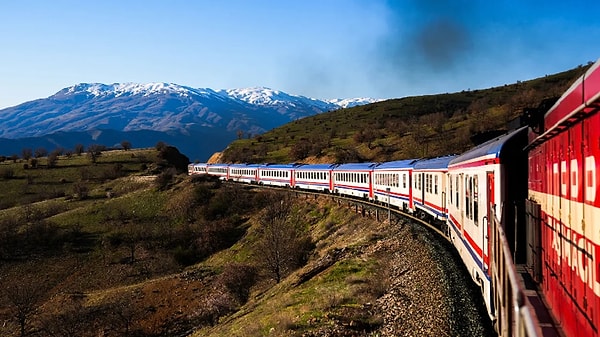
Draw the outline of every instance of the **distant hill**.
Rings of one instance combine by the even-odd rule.
[[[57,147],[68,149],[79,143],[84,145],[97,144],[112,146],[126,139],[135,147],[150,147],[161,141],[174,145],[193,160],[206,160],[214,152],[222,149],[234,139],[256,135],[294,120],[328,111],[376,101],[368,98],[324,101],[290,94],[266,88],[253,88],[222,90],[200,89],[168,83],[154,83],[140,84],[132,83],[116,84],[82,83],[63,89],[49,97],[28,102],[12,107],[0,110],[0,154],[8,155],[21,153],[22,148],[46,147],[50,151]]]
[[[542,101],[551,101],[558,98],[587,69],[589,65],[545,77],[482,90],[467,90],[460,92],[387,100],[351,108],[332,111],[294,121],[250,139],[236,140],[223,152],[222,162],[280,162],[349,162],[386,161],[420,157],[427,157],[458,153],[492,136],[507,130],[509,122],[522,115],[525,109],[538,107]]]

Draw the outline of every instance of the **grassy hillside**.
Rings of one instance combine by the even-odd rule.
[[[92,163],[88,156],[61,156],[50,168],[42,157],[35,169],[20,160],[0,163],[0,187],[3,191],[0,221],[0,336],[155,336],[277,336],[360,335],[385,330],[400,333],[424,327],[439,334],[458,331],[447,315],[453,312],[469,312],[462,308],[439,309],[452,296],[443,294],[457,286],[438,279],[446,279],[432,257],[440,252],[421,241],[425,231],[396,220],[393,227],[370,216],[365,217],[327,197],[307,197],[289,192],[277,192],[221,183],[217,180],[177,175],[158,150],[105,151]],[[382,297],[391,290],[412,302],[410,312],[394,313],[388,325],[386,313],[392,302]],[[439,319],[413,326],[415,311],[426,315],[434,309]],[[430,289],[437,302],[433,303],[420,293],[423,288]],[[426,284],[417,275],[429,275],[430,282]],[[405,278],[393,281],[393,273]],[[398,311],[406,306],[397,304]]]
[[[363,106],[334,111],[298,120],[250,139],[242,139],[234,142],[224,151],[222,162],[337,162],[385,161],[419,157],[436,156],[460,152],[474,145],[473,136],[491,134],[505,130],[508,122],[521,115],[525,108],[537,107],[543,99],[559,98],[575,79],[582,75],[587,67],[582,66],[568,71],[536,79],[484,90],[470,90],[454,93],[393,99]]]

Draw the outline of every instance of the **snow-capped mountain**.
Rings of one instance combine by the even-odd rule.
[[[347,99],[335,99],[327,100],[328,103],[331,103],[336,105],[342,108],[348,108],[367,104],[374,103],[379,101],[381,100],[370,98],[349,98]]]
[[[0,110],[0,138],[19,139],[30,137],[48,137],[55,134],[80,133],[97,137],[89,141],[98,141],[102,131],[110,130],[122,137],[128,136],[120,133],[156,133],[185,136],[196,141],[196,145],[188,147],[173,142],[182,152],[193,151],[190,155],[192,159],[197,158],[202,159],[204,152],[209,154],[222,149],[242,131],[245,136],[255,135],[297,119],[336,109],[374,102],[372,99],[355,99],[326,101],[288,94],[284,92],[261,87],[244,89],[216,90],[208,88],[195,88],[169,83],[150,83],[144,84],[128,83],[103,84],[99,83],[82,83],[61,90],[48,98],[31,101],[12,107]],[[137,143],[129,139],[136,146],[151,146],[161,139],[146,140],[152,144]],[[59,146],[70,148],[75,144],[63,144]],[[204,151],[201,156],[196,149]],[[21,151],[13,148],[13,153]]]

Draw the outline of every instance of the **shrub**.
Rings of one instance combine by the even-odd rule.
[[[155,186],[156,186],[158,190],[166,190],[169,185],[172,181],[176,173],[175,169],[169,168],[159,174],[155,179]]]
[[[74,198],[82,200],[87,198],[89,194],[89,187],[86,185],[82,183],[75,183],[73,186],[73,194]]]
[[[178,264],[184,267],[192,265],[200,261],[199,255],[200,255],[195,247],[189,247],[185,248],[179,245],[173,252],[173,257]]]
[[[15,174],[14,169],[9,167],[4,168],[0,169],[0,177],[1,177],[6,180],[14,178]]]

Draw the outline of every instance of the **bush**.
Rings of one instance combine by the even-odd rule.
[[[255,284],[258,274],[256,267],[244,264],[231,264],[226,266],[222,273],[219,276],[217,282],[228,290],[238,302],[238,305],[242,305],[248,301],[251,287]]]
[[[74,198],[82,200],[87,198],[89,194],[89,187],[86,185],[82,183],[75,183],[73,186],[73,194]]]
[[[195,247],[191,247],[183,248],[182,246],[178,246],[173,252],[173,257],[178,264],[184,267],[192,265],[200,261],[200,255]]]
[[[6,180],[14,178],[15,174],[14,169],[9,167],[8,167],[0,170],[0,177],[1,177]]]
[[[166,190],[169,185],[172,181],[176,173],[175,169],[169,168],[158,175],[155,180],[155,186],[156,186],[158,190]]]

